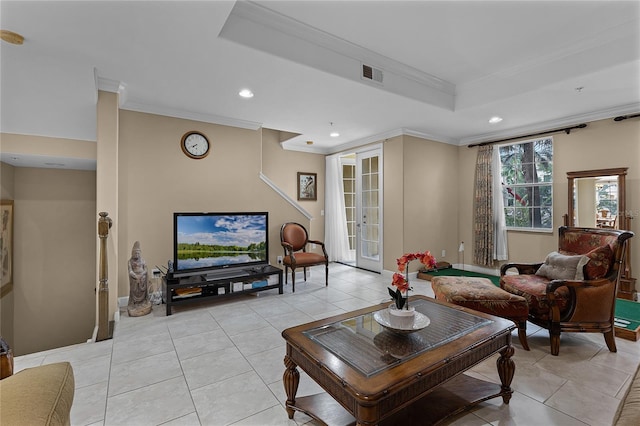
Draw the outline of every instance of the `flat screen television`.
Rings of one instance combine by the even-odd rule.
[[[267,265],[269,257],[268,248],[268,212],[245,212],[233,213],[223,212],[213,213],[174,213],[174,275],[179,275],[201,271],[205,273],[227,268]]]

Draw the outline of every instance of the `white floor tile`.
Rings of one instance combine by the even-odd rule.
[[[72,425],[160,425],[185,426],[252,425],[315,426],[320,424],[298,411],[290,421],[284,408],[286,397],[282,381],[286,345],[280,334],[286,328],[369,306],[389,299],[387,291],[391,281],[380,275],[337,264],[330,264],[329,287],[324,286],[324,269],[313,268],[307,282],[299,280],[293,294],[290,282],[282,296],[272,291],[206,303],[178,307],[167,317],[165,305],[155,306],[150,315],[132,318],[123,309],[113,339],[97,343],[75,345],[15,358],[15,371],[55,362],[70,361],[74,369],[76,388],[71,415]],[[640,363],[640,343],[616,338],[618,353],[609,352],[601,335],[570,333],[562,334],[559,356],[551,356],[548,331],[529,323],[527,333],[531,351],[522,350],[514,334],[516,370],[512,386],[515,391],[510,403],[505,406],[500,398],[490,400],[444,423],[457,426],[518,425],[585,425],[598,426],[610,423],[632,375]],[[497,383],[496,356],[473,367],[468,374]],[[324,391],[301,369],[298,397]],[[429,281],[414,279],[411,283],[415,294],[434,296]]]

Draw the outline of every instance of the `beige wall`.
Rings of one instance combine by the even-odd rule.
[[[88,159],[96,160],[96,150],[97,144],[93,141],[88,141],[72,139],[55,138],[39,136],[2,133],[2,152],[14,153],[30,155],[43,155],[55,157],[69,158]]]
[[[440,261],[446,261],[457,264],[458,231],[457,166],[458,159],[456,146],[430,141],[409,136],[404,136],[404,224],[404,246],[403,253],[429,250]],[[422,266],[416,261],[409,265],[411,271],[417,270]],[[442,256],[443,249],[447,253]]]
[[[637,216],[640,211],[640,120],[629,120],[614,122],[611,118],[590,123],[585,129],[573,131],[568,135],[564,133],[554,134],[554,182],[553,186],[554,202],[554,233],[541,233],[508,231],[509,262],[529,262],[542,261],[549,252],[557,248],[557,228],[563,225],[563,217],[567,212],[568,187],[566,172],[619,167],[628,167],[627,184],[627,210],[633,210]],[[459,147],[459,192],[460,238],[465,241],[473,242],[473,183],[477,148]],[[640,277],[640,217],[632,221],[631,229],[636,235],[631,241],[631,258],[634,278]],[[472,255],[472,244],[466,244],[466,263],[471,263]]]
[[[28,168],[15,168],[14,277],[14,354],[19,355],[84,342],[91,337],[95,323],[95,240],[96,236],[95,199],[95,172]]]
[[[387,139],[383,143],[383,269],[389,271],[397,271],[396,259],[404,253],[405,241],[405,227],[403,207],[405,200],[404,158],[403,154],[404,146],[404,141],[402,136]]]
[[[173,212],[228,211],[269,211],[270,262],[274,265],[282,250],[279,241],[279,228],[283,222],[293,220],[310,226],[305,217],[260,179],[261,170],[285,192],[295,200],[296,171],[318,172],[318,182],[324,182],[324,155],[285,152],[279,148],[277,131],[250,130],[121,110],[120,115],[119,150],[119,239],[120,265],[118,277],[118,293],[120,297],[129,295],[129,285],[126,265],[134,242],[140,240],[143,256],[150,268],[154,265],[165,265],[173,255]],[[200,131],[208,137],[212,146],[210,154],[202,160],[191,160],[182,153],[179,142],[183,134],[192,130]],[[323,237],[324,227],[319,213],[324,207],[324,187],[319,184],[318,201],[301,204],[314,216],[310,229],[313,236]],[[262,155],[269,158],[267,167],[262,168]]]
[[[595,184],[596,182],[595,178],[581,178],[574,181],[576,184],[576,197],[577,201],[576,210],[581,214],[575,213],[576,219],[575,226],[588,227],[596,227],[596,207],[597,203],[596,198]]]
[[[396,259],[405,253],[429,250],[437,259],[457,263],[458,218],[457,195],[458,180],[457,175],[458,149],[454,146],[409,136],[400,136],[386,140],[383,145],[384,179],[384,269],[390,271],[397,270]],[[418,270],[421,266],[417,261],[408,265],[411,272]],[[447,254],[442,257],[442,250]]]
[[[0,334],[12,348],[14,345],[14,298],[13,285],[4,288],[0,300]],[[15,168],[8,164],[0,162],[0,199],[5,200],[14,200],[14,174]]]
[[[297,200],[297,172],[304,172],[317,173],[318,190],[317,201],[299,201],[299,205],[313,217],[307,229],[312,239],[324,240],[324,219],[323,215],[325,191],[325,156],[301,152],[284,150],[279,142],[283,137],[279,131],[268,129],[264,129],[262,133],[262,172],[283,191],[293,199]],[[282,254],[282,248],[278,246],[278,254]],[[274,236],[279,244],[279,234]]]

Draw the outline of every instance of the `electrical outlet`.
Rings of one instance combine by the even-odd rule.
[[[283,257],[281,256],[277,256],[277,263],[281,265],[283,262]]]
[[[443,249],[441,253],[441,255],[443,258],[446,257],[446,250]]]
[[[311,246],[312,249],[316,249],[316,244],[314,243],[312,243]]]

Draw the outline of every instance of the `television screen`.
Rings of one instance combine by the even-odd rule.
[[[175,272],[196,271],[201,271],[239,266],[250,266],[268,263],[268,212],[251,212],[249,213],[174,213],[174,264]]]

